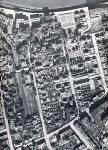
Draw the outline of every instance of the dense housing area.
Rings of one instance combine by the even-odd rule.
[[[1,69],[1,88],[0,121],[0,150],[62,150],[107,150],[108,148],[108,65],[108,7],[102,8],[89,9],[86,7],[66,11],[54,12],[49,12],[48,8],[44,8],[42,13],[30,13],[0,8],[0,45],[1,57],[0,61]]]

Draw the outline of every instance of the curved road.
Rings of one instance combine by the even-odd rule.
[[[56,8],[64,7],[71,6],[78,6],[76,5],[86,4],[86,0],[22,0],[24,1],[20,0],[16,1],[17,0],[1,0],[0,2],[4,2],[5,3],[14,5],[25,6],[26,3],[26,7],[30,7],[28,8],[32,7],[36,7],[34,8],[38,7],[39,8],[43,7]]]

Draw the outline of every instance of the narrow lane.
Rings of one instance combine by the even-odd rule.
[[[72,93],[74,96],[74,98],[76,105],[78,113],[78,117],[79,115],[79,108],[78,103],[76,97],[76,95],[73,82],[74,80],[74,79],[71,74],[69,66],[70,65],[66,63],[66,66],[69,73],[69,79],[71,87]],[[62,45],[64,55],[66,58],[66,52],[64,47],[64,43],[63,46]],[[64,42],[64,41],[63,40],[63,42]]]
[[[61,130],[69,126],[69,125],[75,123],[73,122],[79,118],[77,116],[75,119],[65,125],[60,128],[49,134],[48,133],[48,137],[50,137],[54,135],[55,134],[56,134]]]

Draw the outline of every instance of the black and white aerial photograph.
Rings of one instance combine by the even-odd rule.
[[[0,0],[0,77],[0,141],[0,150],[108,150],[108,0]]]

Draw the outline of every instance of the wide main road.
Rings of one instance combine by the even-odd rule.
[[[108,0],[22,0],[24,1],[20,0],[16,1],[17,0],[0,0],[0,2],[3,2],[9,4],[20,6],[24,6],[28,8],[32,7],[37,8],[47,7],[52,8],[60,8],[65,7],[78,6],[78,7],[82,5],[88,4],[89,5],[95,5],[93,4],[100,2],[104,2]]]
[[[24,1],[20,0],[16,1],[17,0],[0,0],[0,2],[3,2],[9,4],[22,6],[29,7],[27,8],[33,7],[38,8],[36,7],[40,8],[45,7],[54,8],[58,8],[72,6],[77,6],[81,5],[86,4],[86,0],[22,0]]]

